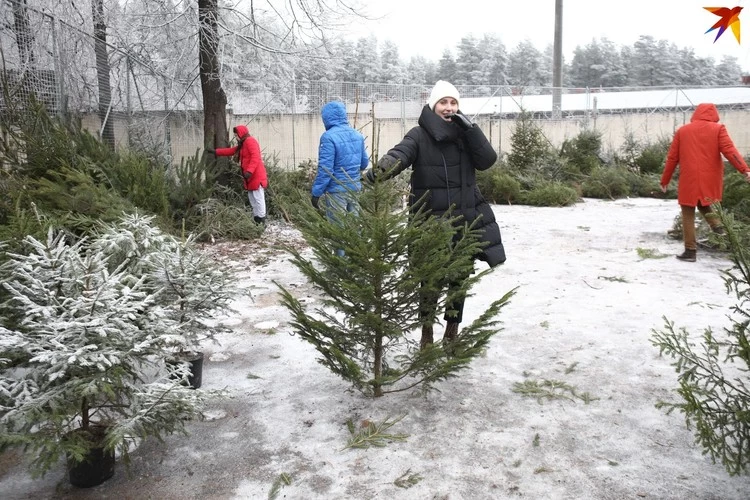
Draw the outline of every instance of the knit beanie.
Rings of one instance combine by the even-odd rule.
[[[460,96],[458,90],[451,83],[442,80],[438,80],[432,89],[428,102],[429,107],[433,110],[436,103],[444,97],[451,97],[459,101]]]

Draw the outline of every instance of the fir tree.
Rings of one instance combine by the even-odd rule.
[[[725,338],[720,338],[711,327],[706,328],[700,339],[692,337],[685,328],[677,328],[673,322],[666,320],[665,329],[653,332],[652,343],[674,360],[673,364],[678,374],[679,387],[676,391],[683,402],[658,402],[657,407],[666,409],[667,413],[677,410],[684,413],[687,427],[694,428],[695,439],[714,462],[720,461],[731,475],[747,472],[750,467],[750,387],[747,382],[750,369],[750,337],[747,332],[750,325],[750,253],[741,241],[731,217],[720,208],[716,208],[725,226],[733,264],[732,268],[723,272],[727,292],[736,296],[738,302],[732,309],[731,326],[723,328]]]
[[[449,345],[432,344],[422,351],[410,337],[413,330],[420,327],[419,308],[420,289],[439,297],[438,307],[427,320],[432,323],[456,294],[467,294],[487,271],[472,275],[474,254],[480,249],[476,230],[464,227],[455,239],[456,230],[448,218],[432,217],[422,211],[411,213],[408,208],[400,208],[401,196],[392,182],[384,181],[367,187],[360,197],[361,213],[341,216],[337,223],[331,223],[308,207],[300,217],[299,227],[314,255],[314,259],[305,259],[297,249],[289,248],[293,263],[323,294],[322,306],[310,312],[288,291],[282,288],[282,303],[292,314],[292,325],[299,336],[314,345],[321,355],[320,362],[367,395],[380,396],[418,386],[429,388],[434,382],[454,376],[485,350],[491,337],[499,331],[497,315],[514,292],[510,291],[491,305]],[[460,290],[441,294],[444,283],[469,275]],[[337,248],[345,250],[345,257],[334,255]]]
[[[3,315],[0,319],[0,450],[10,446],[22,446],[35,458],[31,465],[36,473],[45,473],[63,454],[81,462],[89,446],[99,445],[74,436],[71,431],[78,429],[92,433],[97,426],[106,426],[104,446],[108,450],[118,449],[126,459],[130,444],[134,439],[183,432],[186,421],[201,415],[205,394],[182,386],[164,373],[163,360],[169,350],[165,335],[178,333],[179,325],[158,302],[158,291],[149,286],[146,276],[134,274],[125,263],[110,268],[110,257],[85,239],[68,244],[64,231],[50,231],[46,242],[26,237],[27,254],[10,254],[0,270],[10,298],[2,304]]]
[[[181,240],[160,230],[154,223],[155,216],[122,215],[118,223],[102,224],[96,238],[92,243],[92,248],[106,256],[110,270],[120,267],[128,270],[135,276],[142,277],[148,290],[154,293],[165,314],[179,325],[179,329],[172,332],[165,331],[162,337],[178,355],[198,353],[203,340],[214,340],[216,333],[227,329],[214,321],[218,315],[233,310],[230,303],[240,294],[230,272],[197,247],[194,234]]]
[[[513,169],[520,173],[526,174],[531,173],[549,157],[550,149],[549,142],[538,125],[534,122],[532,114],[522,109],[516,120],[514,128],[511,135],[511,151],[508,155],[507,160],[509,166]]]

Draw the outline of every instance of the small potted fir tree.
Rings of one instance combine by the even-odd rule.
[[[235,285],[236,281],[228,270],[198,248],[195,243],[195,239],[192,234],[183,242],[179,243],[175,252],[158,254],[154,259],[153,278],[161,288],[160,297],[179,327],[178,334],[164,336],[173,349],[173,357],[168,361],[172,364],[183,365],[188,364],[190,371],[189,386],[196,388],[200,387],[203,358],[202,343],[207,340],[214,340],[217,333],[227,330],[218,320],[220,315],[232,309],[231,302],[238,298],[238,291]]]
[[[166,361],[173,373],[180,377],[187,373],[186,383],[191,387],[199,388],[202,383],[203,352],[202,343],[207,340],[215,340],[215,335],[225,329],[217,320],[220,314],[232,310],[231,303],[238,295],[236,281],[229,271],[199,248],[193,234],[181,241],[173,236],[163,232],[153,224],[153,216],[125,215],[116,225],[105,225],[96,242],[104,253],[112,256],[112,265],[124,265],[136,275],[144,277],[148,288],[155,294],[158,302],[167,316],[178,325],[177,329],[165,330],[161,338],[171,349]]]
[[[42,475],[63,456],[67,456],[71,484],[84,487],[97,485],[113,475],[115,451],[127,460],[129,447],[135,439],[184,432],[186,422],[200,415],[206,395],[203,391],[193,391],[170,379],[159,369],[170,348],[164,334],[178,330],[179,325],[159,302],[158,292],[148,285],[146,276],[136,276],[126,264],[114,265],[97,241],[80,240],[69,244],[64,233],[51,231],[45,243],[28,236],[25,240],[28,250],[23,254],[9,254],[0,269],[6,297],[0,310],[0,447],[21,446],[33,457],[32,470]]]

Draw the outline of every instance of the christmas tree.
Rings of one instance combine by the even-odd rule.
[[[472,274],[475,256],[481,248],[477,231],[448,217],[434,217],[423,210],[412,211],[401,204],[402,194],[392,182],[374,182],[359,194],[360,213],[339,214],[334,223],[305,206],[297,216],[299,228],[315,256],[307,260],[297,249],[289,248],[293,263],[324,295],[321,306],[310,312],[289,292],[282,288],[283,303],[293,316],[292,325],[296,334],[316,347],[321,356],[320,362],[367,395],[379,396],[416,387],[430,388],[434,382],[454,376],[485,350],[491,337],[499,331],[497,315],[513,294],[513,290],[496,300],[453,341],[447,344],[431,344],[421,350],[411,336],[424,322],[436,324],[438,315],[459,295],[468,296],[472,287],[489,271]],[[438,308],[420,319],[420,294],[430,294],[437,298]],[[447,290],[445,284],[460,281],[462,285]],[[344,256],[336,255],[336,249],[344,249]]]
[[[750,389],[747,379],[750,368],[750,336],[748,332],[750,325],[750,251],[742,242],[742,237],[732,215],[717,205],[713,208],[719,215],[726,230],[724,243],[728,244],[733,267],[722,272],[728,293],[737,299],[728,316],[731,324],[718,332],[708,326],[700,336],[694,335],[665,318],[666,323],[662,330],[654,330],[651,341],[661,352],[673,359],[673,365],[678,375],[679,387],[675,390],[681,401],[660,401],[656,406],[670,412],[677,410],[684,414],[687,427],[693,430],[696,441],[714,462],[720,461],[730,475],[747,474],[750,470]]]
[[[136,214],[125,214],[115,223],[101,224],[96,238],[92,243],[92,247],[106,256],[110,270],[120,266],[145,280],[144,286],[155,294],[165,314],[179,324],[179,329],[165,333],[162,337],[174,351],[177,359],[199,352],[204,341],[215,339],[215,334],[229,330],[216,321],[219,315],[232,311],[232,301],[239,297],[240,293],[236,286],[237,281],[229,271],[197,246],[195,235],[189,235],[181,240],[170,234],[165,233],[154,224],[155,217]]]
[[[74,463],[83,461],[92,448],[102,448],[111,454],[116,448],[125,459],[134,439],[184,432],[186,421],[201,416],[207,393],[184,387],[164,369],[164,360],[171,352],[170,337],[179,337],[181,324],[160,299],[161,288],[153,286],[147,273],[140,266],[142,257],[127,249],[124,254],[108,253],[103,239],[74,239],[66,232],[50,230],[47,241],[40,241],[30,236],[24,240],[25,253],[9,254],[0,271],[8,298],[2,305],[0,320],[0,447],[21,446],[31,453],[34,472],[45,473],[63,454]]]

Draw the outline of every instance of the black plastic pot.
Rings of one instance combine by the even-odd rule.
[[[99,445],[103,440],[107,428],[101,427],[96,427],[87,432],[82,429],[77,429],[72,433],[86,433],[86,439],[92,441],[91,448],[82,462],[75,463],[69,455],[67,458],[67,463],[69,479],[71,485],[82,488],[89,488],[103,483],[114,475],[115,461],[115,457],[114,450],[105,450],[104,447]]]
[[[182,363],[187,363],[188,365],[190,375],[189,376],[186,385],[191,388],[196,389],[201,387],[202,383],[202,376],[204,355],[201,351],[196,353],[184,354],[181,355],[179,360],[170,360],[166,362],[170,365],[176,365]]]

